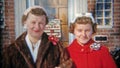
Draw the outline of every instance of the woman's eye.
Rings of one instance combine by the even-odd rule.
[[[38,24],[42,24],[44,23],[40,23]]]
[[[82,30],[77,30],[80,32],[82,32]]]
[[[38,23],[41,25],[44,25],[44,23],[42,22]]]
[[[90,32],[90,30],[86,30],[86,32]]]
[[[35,22],[32,22],[32,24],[35,24]]]

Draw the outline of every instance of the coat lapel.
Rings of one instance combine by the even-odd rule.
[[[34,65],[35,63],[34,63],[29,49],[25,40],[25,37],[27,33],[26,32],[22,34],[16,41],[15,45],[16,47],[24,58],[29,67],[30,68],[35,68],[33,67],[40,68],[43,62],[42,62],[47,50],[48,50],[50,42],[49,40],[48,42],[48,35],[45,33],[43,33],[40,46],[39,49],[37,58],[36,62],[36,66]]]
[[[40,68],[43,62],[42,62],[45,55],[49,47],[50,41],[48,41],[48,36],[44,33],[42,36],[41,44],[40,45],[38,54],[36,63],[36,67],[39,68]]]
[[[29,67],[30,68],[34,68],[34,63],[29,49],[25,40],[26,32],[22,34],[16,41],[15,45],[18,50],[24,58]]]

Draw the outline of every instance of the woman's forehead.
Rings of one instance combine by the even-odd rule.
[[[40,18],[45,18],[47,16],[43,15],[37,15],[30,13],[29,13],[28,17],[31,18],[37,17]]]
[[[93,26],[90,24],[77,24],[76,22],[75,27],[76,28],[82,28],[80,29],[87,28],[91,28]]]

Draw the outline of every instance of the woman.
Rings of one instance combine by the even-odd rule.
[[[96,30],[96,25],[91,13],[86,13],[84,14],[80,14],[78,15],[70,26],[70,33],[74,34],[75,38],[72,43],[71,43],[69,47],[67,47],[68,51],[70,55],[70,56],[75,64],[75,68],[116,68],[116,66],[113,59],[112,58],[108,50],[105,46],[106,45],[100,45],[102,44],[96,43],[96,42],[92,40],[92,36],[95,34]]]
[[[29,8],[24,12],[24,13],[22,17],[22,23],[24,26],[24,27],[26,30],[23,34],[16,39],[15,42],[8,46],[7,48],[3,49],[3,68],[56,68],[54,67],[63,68],[70,68],[72,67],[72,63],[67,54],[66,50],[64,50],[60,42],[53,36],[49,36],[44,32],[45,26],[48,22],[48,18],[46,13],[44,9],[42,7],[38,6],[34,6]]]

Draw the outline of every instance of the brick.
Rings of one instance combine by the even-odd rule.
[[[6,25],[2,33],[3,35],[2,34],[3,40],[4,45],[3,43],[3,45],[7,46],[8,45],[12,42],[11,41],[15,39],[15,35],[14,28],[15,24],[14,26],[14,18],[15,20],[14,13],[14,0],[5,0],[4,3],[5,1],[4,5],[5,3],[5,9],[4,7],[5,11],[4,9],[5,17],[5,21]]]

